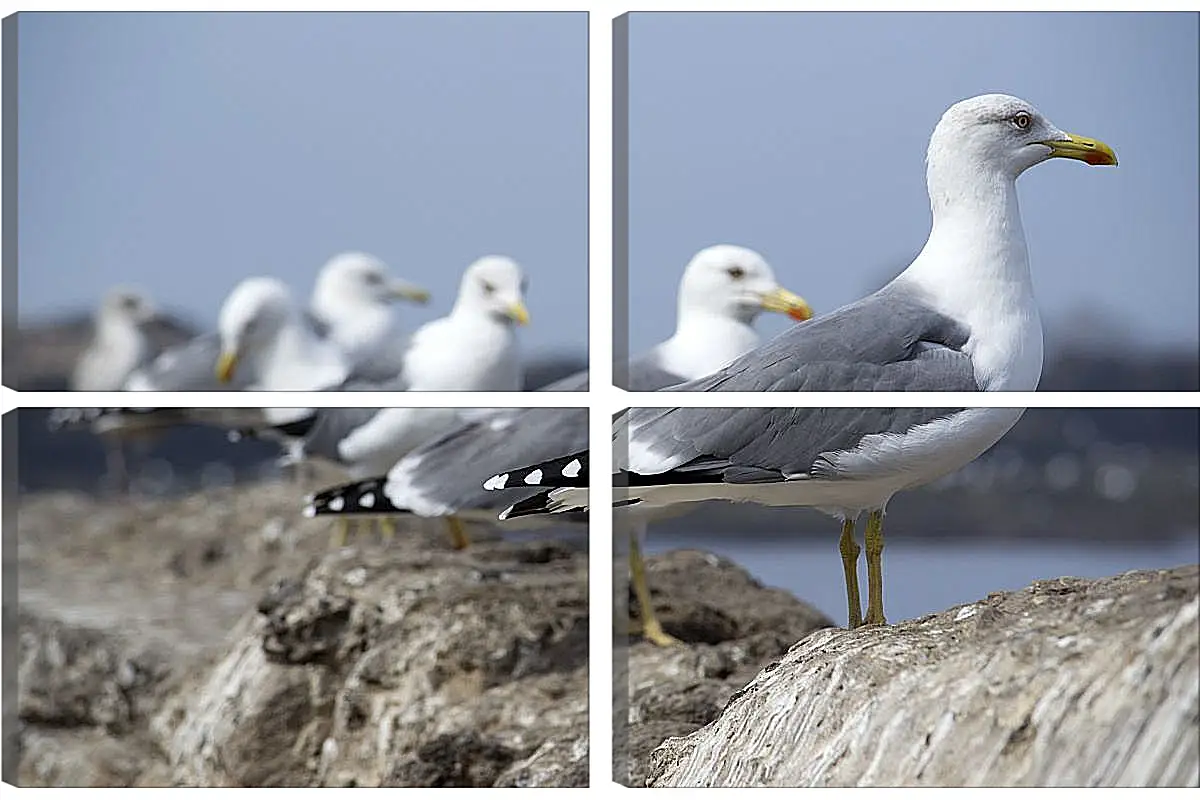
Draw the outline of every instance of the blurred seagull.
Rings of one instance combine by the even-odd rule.
[[[506,256],[484,256],[465,269],[454,307],[448,315],[420,327],[407,342],[399,377],[382,385],[351,381],[339,388],[344,391],[519,391],[524,378],[516,328],[531,321],[525,300],[527,280],[519,263]],[[308,427],[290,426],[297,435],[292,458],[315,458],[340,466],[354,480],[383,472],[410,451],[450,429],[462,419],[465,411],[451,408],[330,408],[314,410],[307,419]],[[339,528],[339,540],[344,540],[346,529],[344,525]]]
[[[515,483],[504,499],[484,490],[483,480],[492,473],[512,466],[571,452],[587,446],[587,410],[578,408],[493,409],[457,426],[396,462],[385,477],[386,465],[369,478],[330,488],[311,497],[306,515],[413,515],[446,519],[456,548],[468,544],[462,521],[496,522],[496,510],[522,494]],[[761,255],[744,247],[719,245],[700,250],[689,263],[680,282],[676,331],[672,337],[631,362],[623,372],[633,390],[656,389],[713,371],[758,343],[753,322],[762,311],[780,312],[802,321],[813,313],[804,299],[778,285],[771,268]],[[548,391],[583,391],[588,387],[586,370],[544,388]],[[529,495],[537,489],[525,487]]]

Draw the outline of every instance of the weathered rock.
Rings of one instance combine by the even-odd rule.
[[[22,614],[20,619],[17,715],[20,721],[15,740],[5,745],[19,747],[29,756],[17,765],[16,777],[23,785],[86,786],[135,786],[153,774],[165,778],[161,756],[142,734],[147,718],[161,698],[169,671],[167,655],[152,648],[138,647],[114,635]]]
[[[586,551],[561,540],[511,541],[481,534],[466,553],[449,550],[444,530],[403,530],[387,545],[375,537],[358,537],[352,547],[328,550],[328,523],[302,519],[297,486],[264,484],[127,507],[70,496],[23,498],[19,516],[22,653],[19,776],[30,785],[355,786],[404,785],[489,786],[499,780],[530,785],[586,784],[588,616]],[[556,745],[574,739],[583,743],[570,757],[555,755]]]
[[[656,612],[667,631],[689,645],[685,647],[658,647],[634,638],[616,668],[626,670],[626,676],[614,675],[614,681],[628,685],[628,708],[616,714],[629,720],[628,730],[618,732],[626,738],[614,748],[615,779],[633,785],[644,785],[650,752],[668,737],[684,735],[714,720],[733,693],[746,684],[764,664],[783,655],[794,642],[818,629],[834,624],[819,611],[782,590],[764,587],[733,562],[701,551],[678,550],[647,558],[646,567]]]
[[[30,723],[53,727],[97,727],[114,734],[129,732],[144,717],[154,699],[155,691],[167,673],[165,656],[152,652],[133,653],[124,643],[102,633],[30,617],[21,621],[18,712],[21,719]]]
[[[822,630],[805,637],[730,699],[719,719],[685,737],[669,739],[653,753],[647,784],[654,786],[1034,786],[1196,786],[1200,781],[1200,578],[1195,565],[1169,570],[1133,572],[1102,580],[1067,578],[1038,582],[1019,592],[990,594],[985,600],[891,627]]]
[[[587,786],[589,777],[588,738],[574,729],[565,728],[558,731],[552,731],[543,744],[529,756],[512,764],[494,781],[497,787],[524,788],[542,786]]]
[[[557,557],[548,564],[530,564],[523,545],[485,542],[466,553],[409,551],[402,559],[390,550],[330,554],[296,583],[287,583],[269,592],[254,617],[246,619],[226,656],[210,670],[204,683],[172,700],[157,722],[173,768],[183,781],[197,785],[489,785],[501,771],[542,744],[548,727],[586,728],[587,595],[585,562],[580,554],[560,544]]]

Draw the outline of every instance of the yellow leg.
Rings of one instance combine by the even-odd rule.
[[[456,550],[464,550],[469,547],[470,541],[462,522],[455,517],[451,516],[446,518],[446,520],[450,535],[452,547]]]
[[[843,522],[842,531],[839,547],[843,562],[848,606],[848,628],[853,629],[862,626],[861,602],[858,581],[857,560],[861,549],[854,539],[854,531],[855,523],[853,519],[848,519]]]
[[[631,535],[630,563],[632,580],[639,608],[639,613],[642,621],[641,632],[644,639],[656,645],[667,646],[682,644],[679,640],[664,631],[654,611],[646,579],[644,563],[639,544],[635,535]]]
[[[384,543],[390,543],[396,534],[396,526],[393,520],[388,517],[381,517],[378,521]]]
[[[336,521],[329,545],[337,550],[345,546],[351,529],[351,521],[344,517],[339,517]]]
[[[887,625],[883,607],[883,581],[881,556],[884,544],[882,528],[883,512],[878,510],[870,513],[867,522],[865,537],[865,545],[868,576],[868,607],[864,624],[871,625]]]

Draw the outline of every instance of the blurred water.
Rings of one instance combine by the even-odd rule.
[[[1058,540],[1043,542],[999,540],[941,539],[934,541],[896,537],[886,540],[884,555],[885,608],[889,621],[896,622],[983,599],[989,592],[1020,589],[1035,580],[1068,576],[1096,578],[1114,575],[1128,570],[1168,568],[1200,561],[1200,530],[1176,539],[1105,543]],[[652,553],[681,548],[700,548],[722,555],[747,569],[763,584],[783,588],[818,607],[839,624],[846,624],[846,604],[841,562],[837,547],[838,531],[832,519],[828,541],[782,533],[776,538],[692,537],[682,534],[648,535],[647,550]],[[860,583],[865,611],[866,597],[865,563],[860,555]]]

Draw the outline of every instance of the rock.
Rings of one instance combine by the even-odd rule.
[[[24,785],[128,787],[138,785],[148,775],[164,775],[162,757],[140,732],[160,697],[169,672],[169,657],[153,648],[139,647],[115,635],[22,613],[20,618],[17,679],[17,727],[15,739],[5,746],[15,746],[24,757],[16,767],[17,779]]]
[[[191,692],[177,694],[155,721],[174,771],[186,784],[210,786],[379,786],[383,785],[490,786],[501,772],[539,747],[552,726],[586,731],[587,594],[585,558],[563,545],[551,564],[529,563],[524,545],[488,541],[463,554],[450,552],[343,551],[323,558],[298,581],[285,581],[272,588],[240,627],[227,654]]]
[[[656,611],[666,631],[688,643],[687,647],[659,647],[633,638],[628,649],[618,650],[617,671],[626,670],[626,675],[613,674],[616,685],[628,685],[628,708],[618,709],[616,719],[629,719],[628,730],[616,729],[625,740],[614,747],[614,778],[622,783],[644,785],[650,752],[669,736],[682,736],[714,720],[731,696],[755,675],[762,665],[783,655],[794,642],[816,630],[833,625],[825,615],[784,591],[763,586],[733,562],[701,551],[678,550],[646,558],[646,569]]]
[[[889,627],[821,630],[805,637],[732,696],[716,720],[685,737],[667,739],[651,756],[648,786],[1193,786],[1200,782],[1200,574],[1194,565],[1168,570],[1131,572],[1100,580],[1069,578],[1038,582],[1022,591],[992,594],[980,602]]]
[[[587,553],[569,539],[522,541],[480,534],[466,552],[451,551],[443,531],[401,530],[389,544],[364,533],[340,550],[328,549],[329,522],[300,517],[302,490],[294,485],[259,484],[131,505],[60,495],[22,498],[19,517],[22,660],[18,776],[29,785],[132,786],[395,786],[586,785],[587,775]],[[263,526],[272,526],[270,546],[264,545]]]
[[[541,786],[587,786],[589,777],[588,752],[588,737],[568,728],[553,732],[533,754],[514,763],[498,776],[494,785],[500,787],[527,788]]]
[[[136,653],[118,639],[100,632],[43,620],[28,614],[21,621],[18,679],[18,715],[25,722],[51,727],[97,727],[114,734],[126,733],[138,724],[154,701],[156,692],[167,673],[166,657],[150,651]]]

